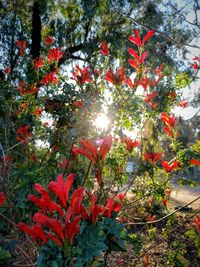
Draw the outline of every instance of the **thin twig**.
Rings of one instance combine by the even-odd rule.
[[[147,30],[153,30],[160,35],[169,41],[175,44],[179,45],[183,45],[194,48],[198,48],[199,49],[200,47],[196,45],[192,45],[188,43],[185,43],[179,42],[175,40],[166,34],[154,28],[141,23],[132,18],[126,14],[120,11],[117,10],[115,11],[121,15],[125,16],[126,18],[130,20],[137,25],[142,27],[143,28]]]
[[[144,222],[133,223],[135,222],[126,223],[125,225],[144,225],[157,223],[162,221],[174,214],[181,210],[182,209],[190,205],[195,202],[199,199],[200,199],[200,196],[196,198],[192,201],[188,203],[183,206],[182,206],[176,210],[174,210],[174,211],[159,219],[154,221]]]

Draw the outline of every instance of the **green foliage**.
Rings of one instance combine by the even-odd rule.
[[[78,247],[74,250],[77,254],[77,259],[76,266],[79,267],[83,266],[86,263],[92,262],[94,257],[98,257],[101,256],[102,252],[107,250],[108,248],[105,243],[106,235],[105,236],[103,225],[99,222],[97,225],[82,223],[78,237],[77,235],[77,239]]]
[[[56,246],[55,246],[53,242],[49,241],[47,244],[41,247],[39,256],[37,260],[38,267],[62,267],[64,263],[63,260],[63,256],[60,249]]]
[[[139,256],[142,248],[142,237],[138,235],[133,233],[134,234],[129,234],[129,237],[128,241],[130,242],[133,247],[134,252],[136,256]]]
[[[108,252],[117,251],[123,251],[126,249],[126,245],[127,233],[125,228],[123,224],[119,224],[115,219],[109,218],[104,218],[103,221],[103,226],[106,236],[106,238],[105,243],[108,248]]]
[[[11,258],[11,253],[7,250],[3,249],[5,248],[0,247],[0,265],[5,264],[6,264],[6,262],[9,261],[7,260]],[[5,266],[7,265],[3,265]]]
[[[175,80],[175,87],[178,89],[184,88],[190,85],[191,81],[191,78],[187,73],[183,72],[184,73],[177,74]]]
[[[167,252],[167,256],[168,264],[173,267],[187,267],[189,266],[189,262],[186,258],[187,254],[186,245],[180,241],[178,240],[174,241],[173,241],[171,245],[169,250]]]
[[[185,233],[185,235],[192,239],[196,248],[198,252],[198,257],[200,257],[200,234],[195,231],[194,229],[189,229],[191,230],[187,230]]]

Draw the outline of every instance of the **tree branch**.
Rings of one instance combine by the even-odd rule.
[[[125,17],[131,21],[135,24],[142,27],[143,28],[147,30],[153,30],[157,33],[162,36],[167,40],[177,45],[182,45],[194,48],[196,48],[200,49],[200,46],[194,45],[189,44],[191,43],[185,43],[179,42],[175,40],[168,35],[152,27],[146,25],[137,21],[126,14],[120,11],[116,10],[117,13]]]

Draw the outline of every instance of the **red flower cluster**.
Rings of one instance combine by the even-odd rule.
[[[24,126],[20,126],[17,130],[18,136],[17,135],[16,140],[21,141],[19,142],[24,141],[22,142],[26,143],[28,138],[33,135],[30,133],[29,134],[29,129],[30,127],[27,123],[27,125],[23,127]]]
[[[90,74],[88,70],[89,68],[87,67],[83,69],[82,69],[78,66],[76,64],[76,69],[74,73],[73,74],[74,77],[71,78],[77,82],[77,84],[82,85],[87,82],[90,83],[92,80]]]
[[[198,230],[200,231],[200,216],[198,215],[196,215],[195,219],[191,221],[195,224],[195,225]]]
[[[138,46],[138,48],[139,48],[145,44],[147,40],[151,38],[155,33],[155,31],[151,30],[147,32],[147,33],[141,41],[141,38],[137,29],[134,29],[133,34],[134,32],[134,36],[130,36],[129,39],[132,42]]]
[[[121,142],[125,144],[126,145],[126,149],[130,152],[134,149],[132,148],[135,148],[139,146],[139,142],[136,140],[133,141],[131,138],[127,137],[123,137],[122,139],[121,137]]]
[[[136,53],[132,48],[129,48],[128,51],[130,55],[134,57],[134,61],[133,59],[129,59],[129,61],[128,61],[130,65],[136,69],[138,72],[140,69],[140,65],[142,65],[147,57],[148,54],[145,50],[141,55],[141,56]]]
[[[101,54],[105,56],[108,56],[109,54],[109,50],[107,44],[104,42],[101,43],[101,47],[102,49],[100,51]]]
[[[162,122],[163,120],[166,125],[165,127],[164,125],[164,130],[166,131],[168,135],[172,137],[173,132],[172,128],[173,130],[176,124],[176,117],[174,115],[170,117],[169,115],[164,112],[163,111],[161,118]]]
[[[109,70],[106,74],[105,79],[106,80],[111,83],[115,85],[120,85],[124,83],[125,82],[132,90],[133,86],[131,79],[126,77],[125,71],[124,67],[120,67],[118,71],[115,73],[114,74],[110,68]]]
[[[64,182],[63,175],[59,175],[56,180],[49,183],[48,186],[49,190],[53,192],[59,199],[60,205],[52,201],[50,198],[48,191],[39,184],[35,184],[34,188],[41,196],[40,198],[32,194],[28,196],[28,200],[32,201],[35,205],[41,208],[40,211],[35,213],[33,217],[35,224],[33,227],[30,227],[24,223],[19,223],[18,226],[20,229],[28,234],[35,240],[40,244],[43,243],[45,244],[49,239],[53,240],[57,244],[64,247],[66,242],[71,244],[75,236],[79,230],[79,225],[81,218],[80,213],[80,207],[83,197],[83,193],[84,189],[81,187],[74,191],[71,198],[71,203],[69,203],[69,199],[68,195],[75,178],[75,174],[70,174]],[[49,217],[53,211],[58,212],[60,216],[60,219]],[[42,228],[43,226],[49,228],[50,232],[46,233]]]
[[[92,163],[96,165],[99,162],[97,161],[102,161],[102,163],[105,159],[105,157],[110,150],[112,145],[112,138],[111,136],[107,136],[99,142],[97,144],[97,142],[95,143],[88,139],[84,139],[80,141],[81,148],[75,148],[75,146],[72,150],[75,155],[81,154],[88,158],[88,159],[92,161]]]
[[[56,40],[52,37],[47,36],[45,39],[45,45],[48,46],[52,45],[55,41]]]
[[[5,192],[0,192],[0,206],[2,206],[7,198],[5,194],[3,193]]]
[[[50,50],[48,55],[47,56],[49,65],[51,62],[56,62],[63,56],[64,52],[62,52],[61,53],[60,48],[53,48],[51,49]]]
[[[27,46],[26,41],[17,40],[17,42],[16,42],[18,47],[19,47],[20,50],[19,51],[20,56],[24,56],[25,50]]]
[[[53,240],[57,245],[62,246],[65,250],[66,244],[72,244],[76,235],[79,231],[81,218],[83,220],[88,220],[96,223],[99,215],[107,217],[111,217],[114,212],[119,212],[123,205],[118,201],[122,201],[122,197],[118,195],[116,200],[113,198],[109,198],[105,207],[96,204],[97,200],[96,195],[93,195],[90,205],[90,210],[89,212],[82,203],[84,195],[84,188],[80,187],[75,190],[69,199],[69,193],[75,178],[75,174],[70,173],[65,182],[62,175],[58,175],[56,181],[51,181],[48,185],[49,190],[55,194],[58,198],[58,204],[51,200],[49,193],[41,184],[35,184],[34,187],[37,192],[41,197],[38,197],[32,194],[28,196],[28,200],[31,201],[40,208],[40,211],[36,212],[33,217],[34,225],[31,227],[22,222],[18,223],[18,227],[32,237],[39,245],[44,244],[49,240]]]
[[[96,175],[99,186],[101,183],[101,172],[102,164],[104,161],[107,154],[110,150],[112,145],[112,138],[111,136],[107,136],[99,142],[94,143],[90,140],[88,139],[84,139],[80,141],[80,143],[81,147],[77,148],[73,147],[72,152],[76,155],[80,154],[85,156],[86,157],[97,167],[96,171]]]
[[[96,195],[93,195],[92,198],[90,206],[90,212],[86,209],[84,205],[81,206],[81,215],[83,219],[91,221],[94,223],[96,223],[99,215],[103,216],[104,217],[110,218],[114,212],[118,212],[121,210],[122,206],[122,204],[120,203],[123,199],[122,200],[121,195],[117,196],[116,195],[116,199],[112,198],[108,198],[105,207],[98,204],[96,204],[96,203],[98,199]]]
[[[84,107],[84,102],[82,101],[74,101],[72,104],[73,106],[81,109]]]
[[[144,159],[150,162],[150,164],[154,165],[156,162],[157,161],[161,158],[162,154],[163,153],[155,153],[151,151],[145,154],[144,155]]]
[[[195,62],[191,64],[191,67],[196,71],[198,71],[200,66],[199,65],[197,62]],[[193,59],[193,60],[200,61],[200,57],[196,57],[194,58]]]
[[[179,104],[180,107],[184,108],[188,107],[189,104],[188,101],[182,100]]]
[[[147,56],[147,52],[146,51],[142,52],[142,49],[139,49],[145,44],[147,40],[153,36],[155,32],[153,31],[148,31],[148,32],[144,37],[142,40],[137,29],[134,29],[134,36],[130,36],[129,39],[132,42],[137,45],[139,52],[139,54],[137,54],[137,52],[131,48],[128,49],[128,51],[130,54],[130,55],[134,57],[134,61],[133,59],[129,59],[129,64],[133,67],[138,71],[140,71],[140,64],[141,66],[144,62]]]
[[[34,59],[34,65],[35,69],[39,69],[39,68],[43,67],[44,63],[42,58],[39,57],[39,58]]]
[[[50,83],[57,84],[58,84],[58,79],[56,75],[56,72],[50,72],[48,73],[44,76],[40,82],[42,85],[49,85]]]
[[[173,170],[178,168],[179,164],[179,162],[177,161],[175,161],[170,164],[169,164],[164,160],[163,159],[161,163],[163,167],[166,171],[167,172],[172,172]]]
[[[151,93],[147,93],[145,98],[144,100],[145,104],[146,102],[148,106],[152,109],[156,108],[158,105],[158,103],[154,102],[153,102],[155,97],[159,94],[157,93],[159,92],[155,91]]]
[[[43,112],[43,108],[37,108],[33,111],[33,115],[37,116],[41,116],[42,112]]]
[[[19,87],[18,85],[17,89],[20,93],[21,95],[36,94],[38,92],[39,88],[34,85],[36,84],[27,84],[23,81],[19,82]]]

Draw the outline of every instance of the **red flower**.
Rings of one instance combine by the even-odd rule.
[[[38,212],[34,214],[33,219],[34,221],[47,227],[50,228],[53,233],[49,234],[48,233],[48,238],[53,240],[53,241],[59,245],[62,245],[66,237],[70,243],[71,244],[75,236],[78,232],[80,227],[79,225],[81,218],[80,216],[77,216],[70,221],[70,220],[72,213],[72,208],[69,206],[66,213],[64,228],[60,221],[57,220],[53,218],[49,218],[49,217],[43,214]]]
[[[41,108],[37,108],[33,111],[33,115],[37,116],[41,116],[41,114],[43,111],[43,109]]]
[[[2,206],[7,198],[5,194],[3,193],[5,192],[0,192],[0,206]]]
[[[55,72],[52,72],[48,73],[44,76],[40,82],[42,85],[47,85],[51,83],[58,84],[58,79]]]
[[[61,202],[62,207],[65,207],[67,202],[68,202],[68,195],[71,187],[74,181],[76,175],[72,173],[70,174],[69,174],[65,182],[64,183],[63,175],[58,175],[56,181],[52,181],[48,184],[48,188],[57,196],[58,196]]]
[[[158,103],[153,102],[154,98],[158,95],[158,92],[154,91],[156,92],[148,93],[146,95],[146,99],[145,97],[144,102],[148,104],[150,108],[152,108],[153,109],[157,107]]]
[[[105,138],[100,141],[99,154],[102,161],[106,160],[105,159],[105,157],[110,150],[112,145],[112,137],[108,135],[109,136],[103,137]]]
[[[139,146],[139,142],[136,140],[133,141],[133,140],[128,137],[124,137],[120,140],[123,141],[121,142],[125,144],[128,151],[131,152],[133,149],[134,148]]]
[[[99,159],[103,162],[105,159],[105,157],[110,150],[111,148],[112,142],[112,138],[111,136],[107,136],[99,142],[101,144],[94,144],[91,140],[87,139],[84,139],[80,141],[80,145],[84,148],[73,148],[73,150],[72,150],[75,155],[81,154],[88,158],[90,160],[95,164],[96,164],[98,159]]]
[[[200,166],[200,161],[195,160],[197,159],[192,159],[191,158],[190,163],[194,165]]]
[[[151,151],[145,154],[144,155],[145,160],[149,161],[153,166],[157,160],[158,161],[161,157],[163,155],[160,153],[154,153]]]
[[[140,71],[139,65],[132,59],[129,59],[128,61],[130,65],[136,69],[138,71]]]
[[[148,214],[146,218],[146,220],[152,222],[156,220],[156,215],[151,216],[151,214]]]
[[[193,60],[195,60],[200,61],[200,57],[197,56],[192,59]]]
[[[26,47],[27,45],[26,46],[26,41],[17,40],[19,41],[16,42],[18,47],[19,47],[20,51],[19,49],[20,56],[23,56],[25,52]]]
[[[27,123],[27,125],[23,127],[24,126],[20,126],[17,130],[18,136],[17,135],[16,140],[21,141],[19,142],[23,141],[26,142],[29,137],[33,135],[30,133],[29,134],[29,129],[30,127]]]
[[[140,56],[131,48],[128,49],[129,54],[135,58],[137,66],[138,65],[139,65],[143,64],[145,59],[146,59],[148,53],[145,51],[143,52],[141,56]]]
[[[45,45],[48,46],[52,45],[55,41],[56,40],[52,37],[49,37],[49,36],[45,38]]]
[[[64,52],[62,52],[61,53],[60,48],[52,48],[52,50],[51,48],[47,57],[48,58],[48,62],[49,64],[53,61],[57,62],[55,61],[57,61],[63,56]]]
[[[168,188],[165,192],[165,193],[167,197],[170,197],[171,193],[171,190],[169,189]]]
[[[56,235],[52,233],[48,233],[47,235],[48,239],[54,241],[58,246],[62,246],[62,243]]]
[[[149,38],[150,38],[154,35],[155,31],[151,30],[147,32],[147,33],[144,37],[142,41],[141,40],[139,33],[137,29],[134,29],[134,36],[130,36],[129,39],[130,41],[134,43],[139,47],[143,46]]]
[[[7,67],[6,68],[5,67],[3,71],[5,74],[9,74],[11,71],[11,67]]]
[[[20,84],[19,85],[17,89],[20,93],[22,95],[32,94],[36,94],[38,91],[40,89],[33,84],[24,84],[26,83],[22,81],[18,83]]]
[[[172,136],[173,132],[172,133],[172,128],[174,128],[176,124],[176,117],[174,115],[170,117],[169,115],[164,112],[162,112],[161,120],[163,120],[165,122],[166,126],[164,126],[164,130],[166,131],[169,136]]]
[[[80,108],[82,109],[84,106],[84,102],[82,101],[75,101],[71,104],[75,107]]]
[[[66,169],[67,165],[68,167],[69,161],[68,159],[63,159],[59,164],[58,162],[58,167],[61,168]]]
[[[178,168],[179,164],[179,162],[177,161],[175,161],[170,164],[169,164],[164,160],[163,159],[161,163],[163,167],[167,172],[172,172],[173,170]]]
[[[101,43],[101,47],[102,49],[100,51],[101,54],[105,56],[108,56],[109,54],[109,50],[107,44],[104,42]]]
[[[24,223],[21,222],[17,224],[17,227],[21,230],[26,233],[33,238],[33,240],[37,241],[39,238],[45,245],[47,242],[47,238],[43,230],[41,225],[37,224],[32,226],[33,227],[30,227]]]
[[[33,219],[34,222],[41,224],[49,228],[58,236],[60,240],[64,240],[64,235],[62,226],[60,222],[54,218],[50,218],[42,213],[40,212],[38,212],[34,214]]]
[[[177,96],[176,92],[169,92],[168,95],[170,98],[175,99],[176,99]]]
[[[37,69],[41,68],[42,66],[43,68],[44,63],[42,58],[39,57],[39,58],[34,59],[34,67]]]
[[[81,208],[81,204],[83,199],[84,189],[83,187],[80,187],[74,191],[71,198],[71,206],[73,209],[75,215],[80,214]]]
[[[99,186],[101,185],[101,173],[98,167],[96,170],[96,175]]]
[[[64,215],[62,210],[57,204],[50,200],[49,194],[48,193],[41,185],[36,183],[34,186],[35,190],[41,195],[41,198],[39,198],[36,196],[32,194],[28,195],[27,199],[32,202],[37,206],[41,208],[44,212],[48,210],[51,212],[55,211],[59,212],[59,214],[63,217]]]
[[[180,102],[179,105],[179,106],[184,108],[188,107],[188,101],[184,101],[184,100]]]
[[[81,215],[82,219],[86,220],[90,220],[94,223],[96,223],[97,219],[100,213],[101,214],[104,210],[105,209],[101,206],[100,205],[96,205],[97,200],[97,196],[95,195],[93,195],[92,198],[90,205],[90,210],[91,216],[90,216],[88,211],[83,204],[81,207]]]
[[[167,199],[162,199],[162,202],[165,207],[167,206],[167,201],[168,203]]]
[[[168,127],[175,127],[176,123],[176,117],[174,115],[170,117],[169,115],[164,112],[162,112],[161,120],[163,120]]]
[[[166,131],[168,135],[172,137],[172,131],[169,127],[165,126],[164,127],[165,132]]]
[[[198,71],[199,67],[200,66],[196,63],[198,62],[195,62],[191,64],[191,67],[196,71]]]
[[[88,67],[87,67],[83,69],[82,69],[78,66],[76,64],[76,69],[74,73],[73,72],[73,76],[75,77],[71,78],[77,82],[77,84],[82,85],[87,82],[91,82],[92,80],[90,74],[88,70]]]
[[[68,240],[71,245],[75,236],[78,232],[80,228],[80,224],[81,218],[80,216],[77,216],[70,221],[72,222],[69,222],[70,217],[69,215],[68,219],[66,215],[66,219],[64,231],[65,236]]]
[[[108,198],[107,201],[104,212],[103,211],[103,216],[110,218],[112,216],[113,212],[119,212],[121,210],[122,206],[122,204],[118,202],[115,201],[114,198]]]
[[[118,71],[115,73],[114,74],[110,68],[109,70],[106,74],[105,79],[106,80],[111,83],[115,85],[120,85],[124,83],[124,82],[132,89],[133,86],[132,83],[131,79],[126,77],[125,71],[124,67],[120,67]]]
[[[195,225],[198,230],[200,231],[200,216],[198,215],[196,215],[195,219],[191,221],[195,224]]]

